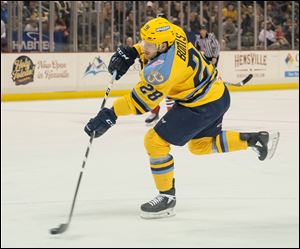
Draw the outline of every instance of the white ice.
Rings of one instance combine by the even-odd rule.
[[[232,100],[230,109],[224,119],[223,128],[241,131],[257,131],[261,130],[280,131],[281,135],[277,151],[273,159],[261,163],[253,150],[223,154],[214,154],[206,156],[194,156],[184,147],[172,147],[172,153],[175,159],[175,171],[177,196],[176,217],[157,220],[144,220],[139,217],[139,205],[150,200],[157,194],[148,163],[148,158],[143,146],[144,135],[149,128],[144,125],[145,115],[118,118],[118,123],[102,137],[95,140],[85,168],[71,225],[66,233],[57,236],[49,235],[49,229],[66,222],[88,141],[88,137],[82,130],[87,121],[97,113],[101,104],[102,99],[92,99],[1,103],[1,247],[278,247],[299,247],[299,90],[288,90],[284,91],[272,91],[231,93]],[[111,106],[112,98],[107,102]]]

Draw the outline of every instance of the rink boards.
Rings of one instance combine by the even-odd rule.
[[[9,101],[45,99],[87,98],[103,96],[107,85],[111,76],[107,71],[107,67],[112,53],[15,53],[11,54],[1,54],[1,101]],[[292,89],[299,88],[299,51],[226,51],[221,52],[218,69],[223,80],[229,82],[237,82],[243,79],[250,73],[254,75],[253,79],[245,86],[241,87],[230,87],[230,90],[235,91],[286,89]],[[132,87],[139,81],[140,64],[137,59],[135,64],[131,67],[125,76],[115,83],[111,96],[118,96],[129,92]]]

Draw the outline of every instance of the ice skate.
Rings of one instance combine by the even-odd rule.
[[[258,155],[259,160],[263,161],[267,158],[270,159],[272,158],[276,150],[278,143],[280,135],[280,133],[279,132],[271,133],[264,131],[259,131],[261,132],[253,133],[240,133],[240,138],[247,141],[249,146],[253,148],[253,149]]]
[[[148,219],[154,219],[159,218],[170,217],[175,215],[175,211],[174,208],[176,204],[176,199],[175,195],[161,194],[160,194],[150,201],[141,205],[141,212],[140,216],[143,218]]]

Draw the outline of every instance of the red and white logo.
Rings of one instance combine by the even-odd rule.
[[[150,67],[154,67],[164,63],[164,60],[158,60],[154,62],[150,65]]]

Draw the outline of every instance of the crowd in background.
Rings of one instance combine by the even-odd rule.
[[[101,33],[100,46],[91,48],[86,47],[85,37],[83,34],[83,23],[87,17],[84,13],[88,13],[92,17],[91,26],[92,35],[91,42],[95,47],[96,16],[97,6],[96,1],[77,1],[78,13],[78,38],[79,50],[86,51],[94,50],[107,52],[115,50],[118,45],[125,43],[131,46],[134,42],[133,37],[139,38],[139,27],[152,18],[162,14],[167,16],[168,12],[168,1],[142,1],[136,2],[136,34],[134,34],[134,6],[132,1],[101,1],[100,20],[102,27]],[[290,49],[292,42],[292,6],[291,1],[267,1],[267,20],[264,19],[264,2],[256,1],[257,25],[257,37],[254,37],[254,1],[241,1],[241,18],[240,22],[241,42],[241,49],[253,49],[255,38],[257,45],[257,49],[263,49],[265,36],[266,36],[268,49]],[[170,10],[171,16],[169,18],[172,23],[182,26],[190,34],[189,38],[195,36],[199,33],[200,24],[205,24],[209,32],[213,32],[220,42],[221,46],[221,50],[236,50],[238,45],[237,41],[238,37],[238,22],[237,1],[223,1],[223,7],[221,11],[221,22],[219,19],[219,7],[218,2],[203,1],[203,20],[200,19],[200,1],[190,1],[188,6],[188,1],[183,1],[183,7],[179,1],[172,1]],[[59,36],[59,42],[66,45],[64,50],[68,51],[68,44],[70,43],[71,1],[55,1],[55,13],[54,30]],[[39,14],[38,7],[39,1],[23,1],[23,32],[31,31],[38,32],[39,26],[38,27]],[[1,1],[1,48],[5,47],[8,15],[7,10],[7,1]],[[42,25],[43,33],[47,33],[49,29],[49,1],[42,1]],[[294,26],[295,28],[295,48],[299,49],[299,21],[298,17],[299,9],[299,5],[296,1],[295,6]],[[112,26],[112,10],[114,10],[114,21]],[[220,28],[222,28],[222,37],[218,37]],[[114,44],[112,44],[112,33],[114,37]],[[219,27],[220,22],[223,27]]]

